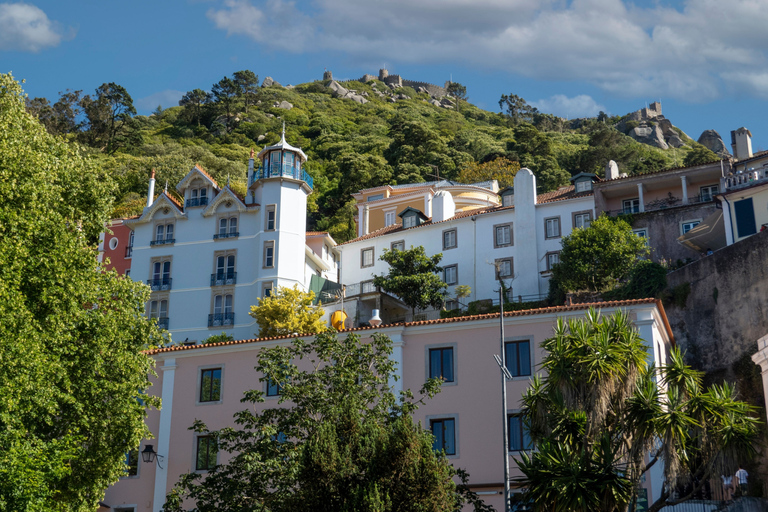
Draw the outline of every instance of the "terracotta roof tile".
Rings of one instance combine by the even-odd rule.
[[[605,308],[630,306],[644,304],[656,304],[660,311],[668,334],[672,336],[661,300],[650,298],[644,299],[622,300],[549,307],[503,313],[505,318],[529,316],[563,312],[581,311],[593,307],[598,309]],[[314,336],[314,334],[292,334],[273,337],[238,340],[217,343],[187,346],[183,345],[149,350],[143,353],[151,356],[162,353],[195,350],[204,348],[257,343],[279,340],[284,340],[309,336]],[[375,327],[369,326],[346,329],[338,333],[365,331],[381,329],[388,327],[399,326],[407,327],[453,323],[457,323],[498,318],[500,313],[485,314],[451,318],[410,322],[403,322],[392,324],[386,324]]]
[[[593,191],[592,190],[576,193],[575,190],[575,186],[571,185],[572,186],[563,187],[555,191],[542,193],[537,195],[537,204],[540,204],[576,198],[587,197],[593,195]]]
[[[183,211],[183,205],[177,200],[173,197],[165,192],[161,193],[163,194],[175,205],[181,210]]]
[[[200,165],[196,163],[195,168],[197,169],[208,178],[212,181],[217,188],[221,189],[221,188],[215,179],[203,169]]]
[[[603,186],[605,186],[618,181],[631,179],[645,177],[645,176],[661,174],[685,169],[707,165],[717,164],[724,160],[730,168],[730,162],[726,159],[719,159],[707,162],[690,166],[682,166],[654,171],[645,173],[616,178],[611,180],[603,179],[598,182]]]
[[[330,234],[326,231],[307,231],[306,234],[306,236],[324,236]]]

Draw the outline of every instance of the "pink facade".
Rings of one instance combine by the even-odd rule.
[[[502,510],[503,474],[502,437],[503,421],[500,371],[493,357],[500,352],[499,315],[495,315],[417,322],[379,327],[374,331],[387,334],[394,342],[393,360],[397,361],[400,378],[395,389],[411,388],[416,394],[430,374],[430,351],[449,351],[452,382],[445,382],[442,392],[417,411],[415,419],[427,428],[434,422],[450,422],[455,434],[450,441],[454,454],[449,456],[453,464],[469,471],[471,485],[489,503]],[[293,336],[270,340],[247,340],[207,346],[174,347],[155,351],[152,355],[157,361],[158,383],[149,391],[163,398],[163,409],[149,414],[148,423],[156,438],[142,443],[140,450],[150,443],[163,458],[163,469],[142,462],[137,476],[124,478],[108,490],[104,502],[113,509],[141,512],[159,511],[167,493],[182,474],[195,468],[196,434],[188,429],[197,418],[215,429],[230,425],[234,414],[245,407],[240,401],[244,391],[265,386],[254,369],[260,349],[291,342]],[[505,341],[530,357],[530,371],[507,382],[507,415],[514,414],[520,407],[519,401],[543,357],[539,344],[552,335],[554,323],[558,317],[582,317],[588,305],[577,305],[508,313],[505,317]],[[650,357],[658,364],[665,361],[673,340],[662,305],[652,299],[598,304],[604,314],[610,314],[618,308],[629,310],[642,338],[648,343]],[[200,403],[201,373],[207,369],[221,369],[221,400]],[[650,474],[646,480],[650,498],[658,494],[658,475]],[[511,478],[520,476],[513,459],[517,452],[510,452]],[[356,329],[364,341],[372,332],[373,328]],[[267,399],[266,408],[276,405],[277,397]],[[224,454],[219,454],[219,464],[226,459]]]
[[[104,261],[108,258],[110,263],[104,266],[106,270],[116,270],[118,274],[125,275],[130,273],[132,252],[133,248],[133,230],[124,224],[124,219],[113,219],[110,223],[109,229],[112,233],[106,232],[102,234],[104,240],[100,242],[99,251],[100,261]]]

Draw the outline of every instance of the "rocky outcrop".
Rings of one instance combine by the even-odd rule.
[[[613,127],[640,142],[664,149],[671,147],[677,148],[686,145],[685,139],[690,138],[663,116],[660,102],[654,102],[647,107],[631,113],[626,116]]]
[[[697,142],[701,144],[715,153],[722,158],[730,156],[730,154],[721,137],[717,131],[713,130],[705,130],[699,137]]]
[[[664,138],[664,135],[660,127],[657,125],[646,122],[642,122],[640,125],[629,130],[628,135],[639,142],[663,149],[668,149],[669,147]]]
[[[274,80],[270,76],[266,77],[262,83],[261,87],[269,87],[273,86],[282,87],[281,84]]]
[[[335,81],[331,81],[327,87],[331,90],[334,97],[345,99],[349,99],[358,103],[363,104],[367,103],[368,101],[365,97],[352,90],[348,90]]]
[[[275,102],[273,106],[275,108],[279,108],[289,110],[293,108],[293,105],[289,102],[284,100],[280,102]]]

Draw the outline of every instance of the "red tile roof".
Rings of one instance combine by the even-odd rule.
[[[542,204],[576,198],[587,197],[593,195],[593,190],[575,193],[575,186],[571,185],[571,186],[562,187],[555,191],[542,193],[537,195],[537,204]]]
[[[198,164],[196,163],[194,167],[198,170],[209,179],[211,180],[216,187],[220,189],[221,188],[218,184],[216,180],[209,174]]]
[[[307,231],[306,234],[306,236],[322,236],[328,235],[330,234],[326,231]]]
[[[563,313],[586,310],[592,307],[597,308],[629,307],[634,305],[649,304],[655,304],[660,311],[664,325],[670,339],[674,344],[674,338],[661,301],[657,299],[644,299],[622,300],[549,307],[503,313],[505,318],[531,316],[540,314]],[[205,348],[268,342],[266,341],[284,340],[308,336],[314,336],[314,334],[292,334],[280,336],[229,341],[209,344],[195,345],[181,345],[149,350],[144,353],[150,355],[165,353],[200,349]],[[373,330],[396,326],[402,326],[406,327],[466,322],[470,321],[494,319],[499,317],[499,313],[485,314],[451,318],[381,325],[376,327],[369,326],[347,329],[339,333]]]
[[[603,179],[599,182],[602,186],[605,186],[618,181],[645,177],[645,176],[661,174],[671,172],[714,164],[718,164],[723,160],[730,167],[731,165],[729,160],[725,159],[719,159],[707,162],[690,166],[682,166],[654,171],[640,174],[630,175],[623,177],[616,178],[611,180]]]

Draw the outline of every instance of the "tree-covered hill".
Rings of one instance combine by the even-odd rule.
[[[222,184],[227,181],[244,193],[249,150],[279,141],[284,120],[287,141],[304,149],[309,158],[307,169],[313,177],[315,189],[309,201],[311,229],[329,230],[339,242],[352,236],[353,191],[381,185],[432,180],[437,168],[441,178],[464,180],[495,176],[505,165],[510,174],[522,165],[535,172],[541,192],[567,184],[570,177],[580,172],[602,173],[607,160],[616,160],[622,172],[634,174],[716,159],[715,155],[687,137],[681,148],[664,150],[637,142],[613,127],[622,119],[602,116],[572,122],[537,111],[516,95],[501,95],[502,113],[487,112],[467,102],[462,86],[449,88],[453,96],[440,102],[426,93],[407,87],[392,89],[380,81],[342,83],[359,101],[338,97],[325,81],[316,81],[288,88],[275,84],[264,87],[253,72],[245,70],[224,78],[206,90],[198,89],[186,93],[178,106],[160,107],[150,116],[137,116],[129,92],[115,83],[104,84],[91,94],[67,90],[54,104],[43,98],[28,99],[27,106],[51,132],[85,145],[116,182],[115,216],[126,216],[141,211],[150,171],[156,168],[158,183],[173,192],[178,182],[197,162]]]

